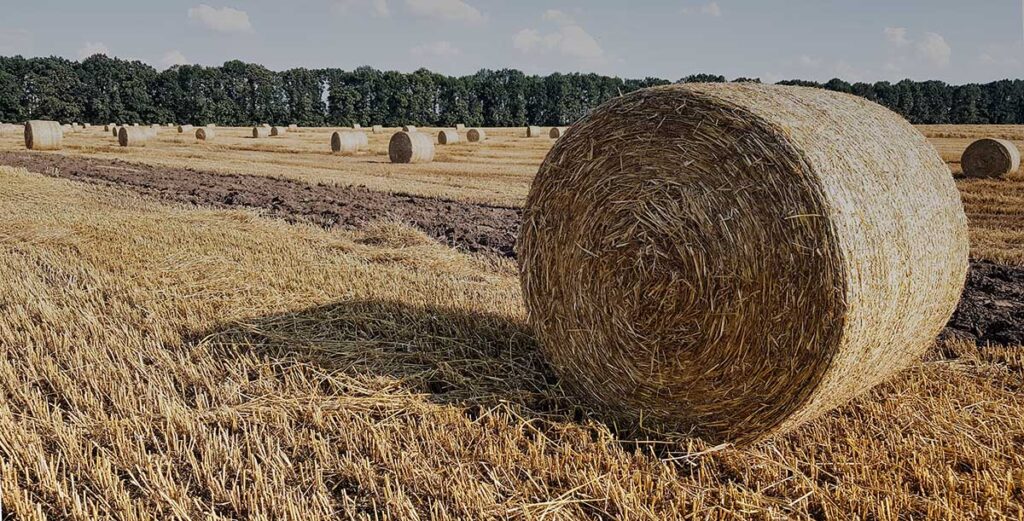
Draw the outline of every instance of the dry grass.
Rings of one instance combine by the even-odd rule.
[[[249,213],[165,206],[121,192],[0,168],[0,301],[5,305],[0,320],[0,452],[4,509],[18,519],[114,517],[124,519],[521,518],[525,519],[818,518],[1014,518],[1024,517],[1024,349],[948,345],[871,394],[786,436],[742,450],[690,440],[669,445],[619,441],[608,426],[591,420],[553,381],[525,324],[514,268],[510,262],[458,254],[398,225],[383,223],[362,233],[335,233],[273,221]]]

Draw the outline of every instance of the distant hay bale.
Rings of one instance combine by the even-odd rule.
[[[437,143],[443,145],[447,145],[454,144],[460,142],[460,137],[457,131],[451,130],[443,130],[438,133],[437,139]]]
[[[138,127],[141,125],[138,123],[134,123],[130,126],[134,127]]]
[[[208,128],[216,128],[217,126],[217,125],[213,123],[208,123],[210,124],[204,125]]]
[[[24,138],[26,148],[30,150],[58,150],[62,148],[62,144],[63,132],[59,123],[55,121],[41,120],[30,120],[24,126]]]
[[[257,126],[252,128],[252,138],[264,138],[270,136],[270,128],[263,126]]]
[[[289,124],[288,127],[289,131],[293,131],[298,129],[298,125],[296,124]]]
[[[362,128],[360,123],[355,123],[351,126],[354,127],[352,128],[357,130]]]
[[[83,126],[83,128],[88,129],[92,127],[93,126],[89,123],[84,123]]]
[[[368,139],[366,134],[361,132],[343,131],[337,131],[332,133],[331,140],[331,148],[332,152],[344,155],[352,155],[368,147]]]
[[[271,125],[267,123],[265,123],[261,125],[262,127],[269,128],[271,127]]]
[[[527,126],[527,137],[532,138],[541,137],[542,133],[541,127],[537,126]]]
[[[413,131],[409,132],[403,131],[394,134],[391,138],[389,144],[389,158],[392,163],[400,163],[404,164],[413,163],[428,163],[432,161],[434,157],[435,147],[432,139],[426,134]]]
[[[402,126],[402,131],[407,132],[417,132],[417,130],[416,126],[410,125],[406,125]]]
[[[122,127],[118,133],[118,142],[121,147],[143,147],[155,134],[151,128],[136,127]]]
[[[281,136],[285,135],[287,132],[287,128],[278,126],[272,126],[270,132],[270,136],[274,137]]]
[[[0,135],[16,135],[19,131],[23,131],[23,129],[16,125],[5,123],[0,123]]]
[[[564,134],[568,127],[552,127],[549,133],[549,137],[553,139],[558,139]]]
[[[372,128],[372,133],[376,134],[383,133],[385,128],[381,125],[373,125]]]
[[[964,152],[961,159],[961,166],[964,174],[969,177],[984,178],[1001,178],[1016,172],[1020,168],[1021,158],[1018,148],[1009,140],[984,138],[973,142]]]
[[[208,127],[201,127],[195,130],[195,139],[202,141],[211,141],[215,139],[216,134],[215,129]]]
[[[467,128],[466,127],[464,124],[460,123],[458,124],[456,124],[455,127],[456,131],[463,131]]]
[[[62,124],[60,128],[64,134],[70,134],[75,132],[75,131],[74,127],[70,124]]]
[[[192,133],[194,129],[193,125],[187,124],[183,124],[185,125],[178,125],[177,130],[179,134],[187,134]]]
[[[108,124],[104,125],[103,129],[105,132],[109,132],[116,128],[116,125],[114,124]]]
[[[120,128],[124,128],[125,127],[116,126],[112,126],[111,129],[112,136],[116,139],[118,135]]]
[[[154,123],[150,125],[150,128],[156,129],[160,129],[162,125]]]
[[[486,133],[483,129],[477,128],[473,128],[468,130],[466,134],[468,142],[481,142],[486,140]]]
[[[749,442],[792,429],[867,390],[920,358],[953,313],[964,285],[969,250],[965,213],[949,170],[928,141],[903,118],[865,99],[820,89],[752,84],[690,84],[647,89],[612,99],[577,124],[551,150],[531,184],[517,249],[528,318],[548,359],[566,386],[621,426],[642,424],[651,432],[697,434],[713,441]]]

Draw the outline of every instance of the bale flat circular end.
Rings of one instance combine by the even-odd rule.
[[[454,144],[460,142],[460,137],[457,131],[451,130],[443,130],[438,133],[437,139],[437,143],[441,145],[447,145]]]
[[[549,137],[553,139],[558,139],[564,134],[568,127],[553,127],[549,133]]]
[[[1006,140],[985,138],[974,142],[966,149],[961,158],[961,166],[965,176],[980,178],[1001,178],[1016,172],[1020,168],[1021,158],[1018,148],[1011,142]]]
[[[30,150],[58,150],[62,148],[63,131],[59,123],[55,121],[37,120],[31,120],[25,123],[24,130],[24,139],[26,148]]]
[[[553,147],[531,185],[518,244],[521,282],[530,322],[549,361],[572,391],[596,405],[608,418],[665,433],[691,433],[742,444],[790,429],[865,391],[920,357],[949,319],[959,299],[966,275],[968,248],[966,218],[949,169],[922,135],[901,117],[867,100],[819,89],[749,84],[688,84],[641,90],[612,100],[572,127]]]
[[[432,139],[426,134],[415,132],[403,132],[394,133],[389,142],[389,158],[392,163],[428,163],[432,161],[434,157],[435,148]]]
[[[482,129],[474,128],[467,131],[466,136],[468,142],[480,142],[486,140],[486,132]]]

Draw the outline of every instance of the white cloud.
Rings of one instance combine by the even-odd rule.
[[[203,4],[198,6],[189,8],[187,12],[189,18],[214,31],[229,33],[244,32],[251,32],[253,29],[248,14],[244,11],[228,7],[216,8]]]
[[[947,67],[950,63],[952,51],[951,47],[941,35],[933,32],[927,32],[922,40],[916,44],[916,48],[919,55],[928,61],[933,65],[940,68]]]
[[[723,13],[721,8],[717,1],[711,1],[713,2],[696,7],[685,7],[682,9],[682,13],[687,15],[694,14],[700,14],[715,17],[721,17]]]
[[[902,27],[886,27],[883,32],[887,41],[892,44],[898,47],[902,47],[907,45],[910,43],[907,37],[907,29]]]
[[[542,18],[544,21],[548,21],[563,25],[575,24],[575,22],[571,16],[561,10],[553,9],[549,9],[543,14]]]
[[[604,60],[604,52],[600,45],[595,38],[578,25],[565,25],[550,33],[542,34],[534,29],[525,29],[516,34],[513,40],[513,46],[521,52],[538,54],[557,53],[563,56],[584,60]]]
[[[82,47],[77,50],[78,59],[84,59],[96,54],[102,54],[110,56],[110,50],[106,45],[100,42],[86,42]]]
[[[368,8],[370,12],[373,16],[385,18],[390,16],[391,12],[389,7],[388,0],[334,0],[332,6],[335,11],[340,13],[347,14],[350,10],[357,9]]]
[[[29,54],[32,47],[32,35],[29,31],[21,29],[10,29],[0,28],[0,54],[4,55]]]
[[[487,19],[479,10],[462,0],[406,0],[405,2],[410,12],[414,15],[426,18],[431,18],[445,21],[460,22],[471,24],[481,24]]]
[[[166,69],[178,65],[187,65],[191,62],[178,50],[170,50],[163,55],[160,61],[160,65]]]
[[[799,64],[804,67],[816,68],[822,64],[822,59],[816,58],[806,55],[801,55],[798,60]]]
[[[415,56],[455,57],[461,54],[461,50],[446,40],[416,46],[411,49],[411,53]]]
[[[921,69],[923,65],[928,68],[946,68],[951,64],[952,48],[943,36],[934,32],[926,32],[919,38],[913,37],[906,28],[898,27],[885,27],[883,34],[890,47],[890,51],[884,66],[884,70],[891,73],[903,73],[907,70]]]

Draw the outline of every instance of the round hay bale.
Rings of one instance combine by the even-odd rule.
[[[406,126],[402,126],[402,131],[405,132],[417,132],[417,127],[412,125],[404,125]]]
[[[111,132],[115,127],[116,129],[116,125],[112,124],[106,124],[105,126],[104,124],[103,130],[106,132]]]
[[[332,132],[331,141],[331,148],[332,152],[344,155],[352,155],[368,147],[368,139],[365,133],[359,132],[345,131],[337,132]]]
[[[73,126],[69,124],[65,124],[61,125],[61,131],[65,134],[70,134],[75,132],[75,130]]]
[[[392,163],[428,163],[433,160],[435,149],[433,141],[428,135],[417,132],[407,132],[403,131],[394,134],[391,138],[389,144],[389,158]]]
[[[542,136],[542,131],[541,127],[537,126],[527,126],[527,138],[536,138]]]
[[[464,124],[460,123],[455,125],[455,129],[460,132],[463,131],[465,131],[466,127]]]
[[[361,124],[357,123],[352,124],[352,128],[357,130],[362,129],[362,128]]]
[[[183,124],[185,125],[178,125],[177,129],[179,134],[183,134],[192,133],[194,129],[193,125],[187,124]]]
[[[134,123],[130,126],[134,127],[138,127],[140,126],[139,123]]]
[[[693,433],[718,441],[749,442],[790,429],[860,394],[921,357],[947,322],[959,300],[967,270],[968,242],[965,214],[948,168],[923,136],[901,117],[865,99],[820,89],[749,84],[688,84],[642,90],[616,98],[594,111],[554,145],[532,183],[517,247],[522,287],[530,321],[548,359],[570,389],[599,406],[610,418],[664,433]]]
[[[217,126],[217,125],[213,123],[210,123],[205,126],[208,128],[216,128]]]
[[[267,128],[269,128],[272,126],[268,123],[265,123],[260,126]]]
[[[961,166],[964,174],[969,177],[984,178],[1000,178],[1016,172],[1020,168],[1021,158],[1018,148],[1011,142],[1006,140],[985,138],[973,142],[964,152],[961,159]]]
[[[466,134],[468,142],[481,142],[486,140],[486,133],[483,129],[477,128],[473,128],[468,130]]]
[[[153,131],[148,128],[142,128],[134,127],[122,127],[118,133],[118,142],[121,147],[143,147],[154,135]]]
[[[451,130],[443,130],[438,133],[437,139],[437,143],[443,145],[448,145],[458,143],[460,142],[460,137],[457,131]]]
[[[62,148],[62,144],[63,132],[59,123],[55,121],[39,120],[29,120],[24,127],[24,133],[25,147],[30,150],[58,150]]]
[[[89,129],[93,126],[89,123],[84,123],[82,128]]]
[[[558,139],[564,134],[568,127],[552,127],[549,133],[549,137],[553,139]]]
[[[202,127],[195,130],[195,139],[202,141],[211,141],[215,139],[216,133],[214,128],[206,127]]]
[[[296,124],[290,124],[289,123],[288,128],[290,131],[293,131],[298,129],[298,125]]]
[[[124,127],[114,126],[111,129],[112,136],[116,139],[118,135],[119,129]]]
[[[373,125],[372,129],[372,133],[376,134],[383,133],[384,129],[382,125]]]
[[[264,138],[270,136],[270,128],[262,126],[252,127],[252,138]]]
[[[287,131],[286,127],[274,126],[270,130],[270,136],[274,137],[281,136],[285,135]]]

